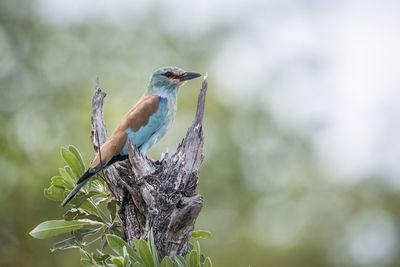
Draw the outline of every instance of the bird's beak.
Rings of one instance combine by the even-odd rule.
[[[178,80],[184,81],[196,78],[201,76],[201,74],[193,72],[186,72],[178,78],[180,79]]]

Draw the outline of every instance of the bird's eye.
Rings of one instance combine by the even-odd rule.
[[[173,77],[175,75],[171,72],[167,72],[163,74],[165,76],[169,78]]]

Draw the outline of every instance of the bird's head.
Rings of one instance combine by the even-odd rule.
[[[165,92],[171,91],[175,91],[188,80],[196,78],[201,76],[201,74],[193,72],[188,72],[181,69],[177,67],[162,67],[154,72],[151,78],[149,89],[150,93],[158,93],[158,90]]]

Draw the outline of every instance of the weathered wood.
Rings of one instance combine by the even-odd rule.
[[[106,97],[106,93],[101,90],[99,86],[99,80],[97,76],[96,81],[96,85],[94,95],[92,99],[92,114],[91,121],[92,127],[91,134],[91,138],[94,149],[95,156],[98,152],[100,147],[105,143],[108,138],[105,124],[103,116],[103,108],[104,98]],[[104,178],[113,197],[113,200],[119,205],[121,204],[124,191],[122,187],[118,183],[117,177],[120,175],[116,168],[119,168],[119,163],[117,163],[112,166],[104,170],[105,176]]]
[[[203,201],[202,196],[195,193],[198,182],[200,165],[203,159],[203,145],[202,122],[207,86],[207,81],[204,79],[198,99],[197,109],[195,119],[187,131],[186,136],[178,147],[176,152],[170,157],[166,152],[160,161],[153,161],[140,153],[136,147],[129,146],[129,159],[105,170],[105,180],[115,200],[120,206],[118,213],[122,228],[122,237],[134,248],[133,238],[146,238],[151,228],[153,230],[155,243],[159,251],[161,257],[167,256],[185,255],[187,251],[187,246],[197,218],[202,207]],[[92,140],[95,154],[98,150],[98,143],[103,144],[107,139],[107,135],[103,117],[103,102],[106,94],[100,90],[97,79],[95,93],[93,97],[92,106],[93,111],[92,120]]]

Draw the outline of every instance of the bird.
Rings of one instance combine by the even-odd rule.
[[[129,142],[138,148],[141,153],[143,154],[166,134],[175,118],[177,107],[177,99],[178,89],[189,80],[202,76],[198,73],[185,71],[177,67],[163,67],[158,69],[153,73],[148,87],[145,93],[139,100],[124,116],[108,140],[101,146],[100,151],[95,158],[90,166],[77,182],[75,187],[64,200],[61,205],[65,207],[79,191],[96,173],[118,161],[124,160],[128,158],[128,150]]]

